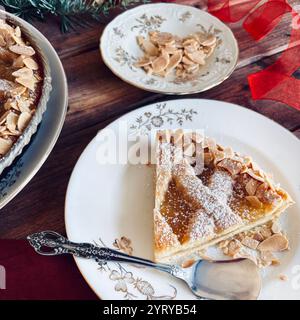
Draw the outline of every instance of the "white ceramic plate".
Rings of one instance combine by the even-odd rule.
[[[103,60],[108,67],[119,77],[123,80],[139,88],[150,91],[168,94],[189,94],[204,91],[213,87],[219,84],[229,77],[236,65],[238,58],[238,47],[237,42],[232,32],[228,27],[215,17],[204,11],[193,7],[175,4],[158,3],[138,6],[119,15],[105,28],[100,41],[100,48]],[[171,74],[165,78],[147,75],[142,69],[134,67],[134,63],[136,59],[142,57],[143,53],[137,44],[136,37],[140,35],[147,37],[150,30],[158,30],[171,33],[182,37],[200,31],[215,34],[220,42],[214,53],[208,60],[207,64],[202,68],[198,78],[192,81],[181,83],[175,82],[175,75]]]
[[[264,282],[260,299],[300,299],[299,275],[300,271],[300,169],[299,165],[300,151],[300,141],[291,133],[274,122],[254,112],[236,105],[218,101],[194,99],[184,99],[150,105],[127,114],[106,127],[117,133],[119,124],[126,120],[131,128],[128,133],[141,131],[145,132],[158,128],[170,128],[203,129],[205,134],[215,138],[223,145],[229,145],[241,153],[251,155],[268,172],[273,172],[276,180],[281,182],[282,186],[288,190],[296,202],[282,218],[282,223],[289,237],[291,250],[280,255],[282,265],[269,268],[262,272]],[[100,131],[86,148],[75,167],[69,183],[66,197],[65,218],[68,237],[73,241],[84,242],[96,242],[101,244],[100,240],[106,245],[112,247],[115,239],[119,239],[118,244],[126,248],[132,247],[134,255],[152,259],[152,212],[154,203],[153,184],[153,169],[145,165],[125,165],[99,164],[96,159],[97,152],[103,144],[104,131]],[[75,258],[80,270],[92,289],[103,299],[154,299],[159,297],[168,299],[193,299],[194,297],[183,283],[156,271],[132,266],[109,263],[101,267],[94,262]],[[289,280],[285,282],[279,279],[280,274],[288,275]],[[131,240],[131,244],[126,243],[126,239],[120,240],[122,236]]]

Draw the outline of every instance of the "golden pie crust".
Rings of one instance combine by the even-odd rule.
[[[293,203],[289,194],[278,185],[248,157],[239,155],[230,148],[225,148],[218,144],[212,139],[203,136],[196,132],[183,132],[183,130],[165,130],[157,132],[156,147],[156,170],[155,177],[156,183],[154,217],[154,260],[158,262],[167,262],[174,261],[178,258],[185,258],[210,246],[232,237],[237,234],[265,224],[274,220]],[[259,246],[255,241],[248,239],[243,241],[246,246]],[[202,163],[202,171],[198,170],[199,163]]]

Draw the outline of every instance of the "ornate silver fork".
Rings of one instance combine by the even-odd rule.
[[[89,243],[75,243],[70,241],[58,233],[51,231],[45,231],[33,234],[27,237],[29,242],[36,252],[42,255],[53,256],[63,254],[71,254],[74,256],[88,259],[92,259],[98,262],[106,262],[113,261],[137,264],[153,268],[168,273],[177,278],[183,280],[197,297],[213,299],[257,299],[261,288],[261,281],[259,272],[255,263],[248,259],[241,259],[218,261],[199,260],[195,262],[187,268],[183,268],[177,265],[172,265],[159,263],[155,263],[149,260],[128,255],[122,252],[105,247],[99,247]]]

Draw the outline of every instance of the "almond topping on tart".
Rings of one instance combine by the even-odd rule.
[[[255,194],[259,183],[254,179],[250,179],[245,186],[245,189],[249,196],[254,196]]]
[[[19,117],[17,124],[19,130],[22,131],[26,128],[31,118],[31,114],[25,111],[26,112],[22,112]]]
[[[32,70],[38,70],[39,67],[36,61],[31,58],[25,58],[23,61],[23,62],[27,68],[31,69]]]
[[[29,56],[33,56],[35,54],[35,50],[30,46],[28,46],[16,44],[16,45],[11,46],[9,47],[10,51],[11,51],[17,54],[22,55]]]
[[[11,147],[13,143],[11,140],[2,138],[1,136],[0,138],[0,154],[3,155],[7,153],[7,152]]]
[[[20,136],[25,129],[35,112],[37,100],[39,97],[41,86],[38,84],[42,79],[39,69],[38,61],[35,55],[36,53],[32,46],[26,40],[22,38],[22,33],[20,27],[11,26],[4,20],[0,19],[0,39],[1,59],[3,64],[5,64],[5,68],[1,69],[0,76],[0,86],[3,97],[1,97],[3,106],[0,118],[0,157],[3,157],[17,140],[16,137]]]

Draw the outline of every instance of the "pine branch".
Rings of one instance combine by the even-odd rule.
[[[136,3],[146,1],[132,0],[0,0],[0,4],[8,11],[26,20],[45,20],[46,17],[50,15],[59,17],[61,22],[61,31],[66,32],[76,27],[74,26],[79,26],[83,27],[89,25],[89,21],[94,20],[101,20],[102,15],[107,15],[110,10],[118,6],[126,8],[126,6]]]

